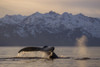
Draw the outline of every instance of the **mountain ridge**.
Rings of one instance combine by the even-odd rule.
[[[94,45],[94,47],[96,43],[96,45],[100,45],[100,19],[98,18],[89,17],[85,16],[82,14],[81,13],[76,15],[72,15],[71,13],[64,12],[63,14],[59,14],[55,12],[51,11],[48,13],[42,14],[38,12],[37,12],[33,14],[28,16],[14,15],[6,15],[5,17],[1,18],[0,19],[0,43],[1,43],[0,45],[15,45],[13,44],[18,45],[37,45],[35,44],[40,45],[52,45],[50,44],[55,45],[62,45],[62,44],[66,46],[67,46],[75,45],[76,39],[82,36],[83,35],[87,36],[87,37],[89,41],[88,40],[88,45]],[[68,42],[68,45],[67,44]]]

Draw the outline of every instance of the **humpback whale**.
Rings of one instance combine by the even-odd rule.
[[[22,49],[18,51],[18,57],[25,54],[25,53],[32,52],[33,52],[34,55],[31,57],[38,57],[51,59],[50,58],[52,59],[57,58],[59,57],[54,53],[54,49],[56,48],[52,47],[44,46],[42,47],[28,47],[22,48]]]

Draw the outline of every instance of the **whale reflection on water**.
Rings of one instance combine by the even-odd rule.
[[[44,46],[42,47],[28,47],[22,48],[22,49],[18,51],[18,57],[37,57],[51,59],[58,58],[58,56],[54,53],[54,49],[56,48],[53,47]]]

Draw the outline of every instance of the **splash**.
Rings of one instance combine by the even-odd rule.
[[[77,40],[76,47],[76,52],[75,52],[77,55],[77,57],[87,57],[88,56],[86,44],[87,40],[87,38],[84,34],[82,37],[75,39]]]

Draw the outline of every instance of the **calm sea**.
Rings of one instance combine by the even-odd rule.
[[[55,47],[56,49],[55,48],[55,53],[59,56],[65,57],[69,57],[71,58],[67,58],[63,59],[65,58],[51,60],[41,59],[3,59],[1,58],[11,57],[15,57],[17,56],[17,52],[22,48],[24,47],[0,47],[0,67],[100,67],[100,47],[90,47],[80,48],[82,49],[75,47],[69,47],[63,46],[65,47]],[[78,58],[82,58],[84,57],[88,57],[91,59],[83,60],[75,60]]]

